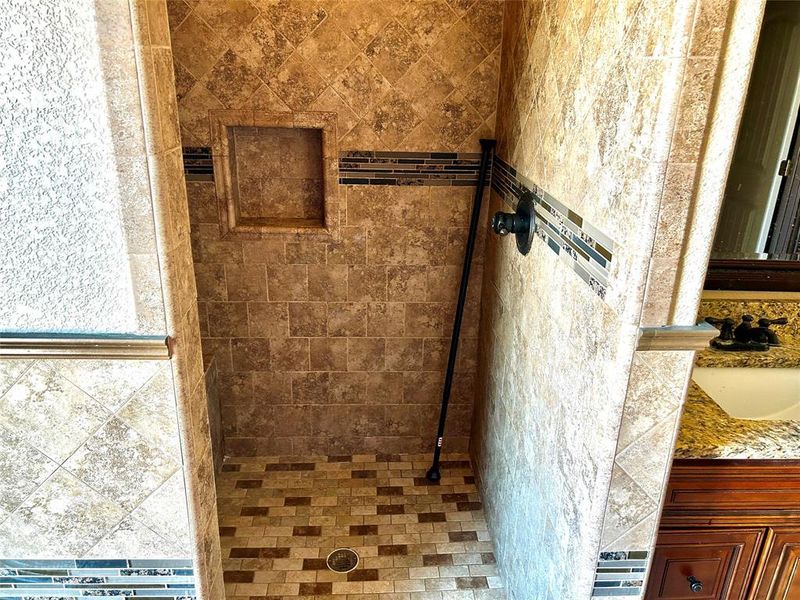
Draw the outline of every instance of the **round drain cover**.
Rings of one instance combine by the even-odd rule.
[[[328,555],[327,560],[327,565],[329,569],[335,572],[344,573],[350,572],[356,568],[359,562],[359,556],[354,550],[347,548],[341,548],[335,550]]]

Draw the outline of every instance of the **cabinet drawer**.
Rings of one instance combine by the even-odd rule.
[[[662,531],[658,534],[645,600],[743,600],[745,596],[764,535],[764,529],[694,529]]]
[[[668,485],[665,503],[665,512],[674,514],[686,511],[790,511],[796,514],[800,509],[800,468],[794,460],[790,465],[779,461],[735,461],[683,461],[675,461]]]

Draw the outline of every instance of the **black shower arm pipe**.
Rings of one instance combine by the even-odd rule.
[[[441,478],[440,469],[440,459],[444,438],[444,433],[458,348],[462,320],[468,287],[471,265],[480,217],[483,196],[490,164],[496,141],[492,139],[480,139],[482,153],[477,184],[476,186],[465,252],[460,285],[454,320],[453,329],[443,390],[441,407],[432,464],[426,476],[429,481],[437,481]]]

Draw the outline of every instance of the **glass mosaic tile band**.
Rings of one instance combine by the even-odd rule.
[[[347,185],[395,185],[418,186],[438,185],[451,186],[473,186],[477,183],[481,154],[476,153],[378,151],[354,150],[339,153],[339,183]]]
[[[102,596],[106,598],[146,598],[150,600],[196,600],[195,581],[191,559],[112,559],[72,560],[0,559],[0,598],[7,600],[29,600],[47,598],[84,598]]]
[[[533,193],[536,200],[537,236],[547,244],[551,250],[563,258],[571,267],[600,297],[604,298],[607,290],[610,265],[613,258],[614,242],[607,236],[521,174],[513,167],[496,155],[493,162],[491,185],[504,201],[514,208],[521,195],[527,191]]]
[[[638,597],[642,594],[644,577],[647,569],[648,551],[620,551],[616,552],[601,552],[597,565],[592,598],[604,597]]]
[[[213,180],[213,174],[212,153],[210,147],[182,147],[183,155],[184,173],[187,180],[202,180],[206,181]]]

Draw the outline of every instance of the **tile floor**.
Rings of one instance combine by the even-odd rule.
[[[228,458],[217,481],[227,600],[275,599],[310,600],[492,600],[505,599],[471,466],[466,455],[448,455],[442,463],[442,482],[431,486],[424,477],[430,458],[426,455],[356,455],[352,456]],[[358,568],[346,575],[327,570],[325,560],[333,548],[350,547],[362,557]]]

